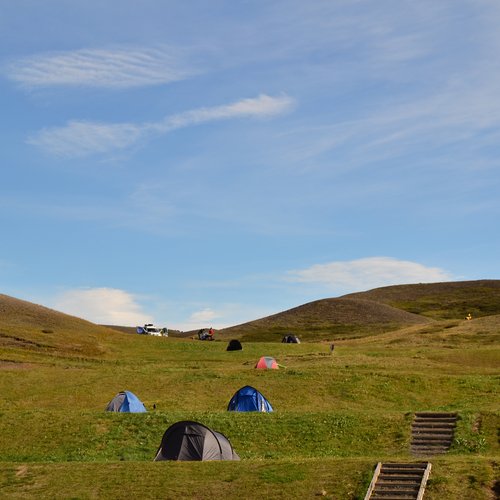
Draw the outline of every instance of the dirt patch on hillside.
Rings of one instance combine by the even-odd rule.
[[[0,332],[0,345],[4,347],[17,347],[33,349],[43,349],[47,350],[50,349],[54,349],[54,346],[44,343],[36,342],[22,337],[6,334]]]
[[[36,365],[32,363],[28,363],[8,360],[0,360],[0,370],[27,370],[35,368]]]
[[[17,466],[16,474],[15,472],[16,477],[21,477],[25,475],[28,471],[28,467],[26,465],[22,465],[18,467]]]

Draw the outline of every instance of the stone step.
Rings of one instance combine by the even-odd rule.
[[[382,470],[391,470],[395,469],[402,470],[425,470],[426,468],[426,463],[384,463],[381,467]]]
[[[428,446],[422,445],[424,446],[412,446],[411,450],[415,452],[422,453],[442,453],[447,452],[449,448],[445,446]]]
[[[384,484],[395,483],[399,482],[407,484],[415,483],[419,483],[421,479],[421,475],[386,475],[381,473],[379,476],[379,481]]]
[[[447,448],[412,448],[411,451],[413,455],[418,456],[425,457],[429,457],[437,455],[446,453],[448,450]]]
[[[391,476],[387,477],[382,474],[379,474],[378,479],[378,483],[386,485],[397,484],[401,484],[409,486],[415,485],[420,483],[423,473],[418,475],[404,476],[397,475],[395,476]]]
[[[458,413],[454,412],[416,412],[413,414],[417,417],[427,417],[436,418],[440,417],[449,418],[453,417],[456,418]]]
[[[456,423],[456,418],[414,418],[414,423],[424,424],[425,423],[431,424],[435,423],[443,425],[450,425],[454,426]]]
[[[375,500],[379,499],[392,500],[416,500],[421,497],[428,476],[430,472],[431,464],[427,463],[379,463],[376,469],[368,491],[364,500]]]
[[[420,433],[424,432],[435,433],[441,433],[451,435],[453,435],[455,431],[455,428],[450,427],[434,426],[412,426],[411,431],[413,433]]]
[[[419,446],[421,447],[416,447],[411,449],[412,453],[417,453],[420,455],[430,454],[431,455],[436,455],[440,453],[446,453],[448,450],[448,448],[444,448],[441,446]]]
[[[410,443],[412,445],[425,443],[434,444],[441,444],[447,446],[451,446],[452,441],[451,437],[433,436],[426,436],[422,435],[420,436],[413,436]]]
[[[430,419],[428,420],[415,420],[412,422],[412,426],[438,426],[448,428],[455,428],[456,426],[456,421],[448,422],[450,421],[442,421],[434,419]]]
[[[375,489],[372,493],[370,499],[371,500],[378,498],[399,498],[416,500],[419,488],[415,490],[381,490]]]
[[[402,494],[394,492],[391,493],[391,492],[379,494],[374,492],[370,497],[370,500],[415,500],[416,498],[414,494]]]
[[[378,492],[380,490],[395,489],[406,489],[411,490],[420,488],[420,483],[421,477],[419,481],[406,482],[408,481],[390,481],[388,482],[378,479],[376,488]]]
[[[414,487],[404,486],[397,486],[377,485],[374,492],[379,494],[388,492],[402,494],[411,494],[415,495],[415,494],[420,488],[420,483]]]
[[[414,415],[414,420],[411,427],[411,440],[410,449],[413,454],[424,455],[434,455],[444,453],[448,451],[452,444],[456,425],[457,414],[452,412],[416,412]]]
[[[433,436],[431,435],[416,435],[418,436],[413,436],[411,440],[411,444],[426,443],[424,442],[434,443],[438,443],[450,445],[452,440],[450,437],[445,437],[438,435]]]
[[[412,447],[420,447],[424,446],[431,447],[444,447],[448,448],[452,445],[449,441],[429,440],[418,440],[416,441],[412,441],[410,445]]]
[[[428,434],[431,436],[441,435],[449,437],[454,435],[453,434],[455,433],[453,429],[441,429],[437,427],[431,427],[433,428],[425,427],[420,427],[422,428],[415,429],[415,428],[411,430],[413,435],[417,435]]]

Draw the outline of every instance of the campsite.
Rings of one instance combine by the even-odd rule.
[[[186,337],[137,335],[94,324],[16,298],[0,295],[0,387],[2,395],[0,413],[0,495],[4,498],[296,498],[365,499],[377,462],[433,462],[424,500],[460,499],[490,500],[500,495],[499,452],[500,281],[487,280],[479,282],[397,286],[302,306],[277,315],[216,332],[212,343]],[[167,429],[177,423],[199,423],[203,435],[224,435],[239,460],[154,461]],[[411,430],[416,412],[455,412],[458,419],[449,451],[433,456],[415,456],[411,451]],[[239,390],[249,386],[264,395],[274,411],[228,411],[228,405]],[[147,412],[133,413],[105,410],[122,391],[129,391],[143,403]],[[256,369],[260,358],[275,358],[277,369]],[[293,333],[300,338],[300,344],[283,342],[283,336]],[[238,338],[243,348],[228,352],[228,342]]]

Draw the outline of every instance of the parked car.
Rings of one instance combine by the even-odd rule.
[[[150,323],[151,324],[146,324],[142,327],[138,326],[136,330],[138,334],[142,334],[156,336],[163,336],[168,337],[168,329],[166,328],[160,328]]]

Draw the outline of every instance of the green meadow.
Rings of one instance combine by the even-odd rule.
[[[60,317],[51,320],[35,315],[23,324],[18,324],[6,312],[0,330],[0,498],[259,498],[302,498],[363,499],[378,461],[420,461],[409,453],[410,429],[414,411],[457,411],[459,419],[452,448],[447,454],[426,459],[433,463],[425,499],[491,499],[499,494],[499,413],[500,316],[487,316],[470,321],[442,320],[344,340],[311,337],[299,345],[276,342],[243,342],[243,351],[227,352],[224,333],[213,343],[184,338],[159,338],[134,335]],[[198,421],[226,435],[241,458],[241,462],[152,462],[163,434],[173,422],[188,419]],[[273,405],[275,413],[235,413],[225,411],[232,395],[243,385],[256,386]],[[115,394],[124,389],[134,392],[148,408],[147,414],[123,414],[103,411]],[[278,370],[257,370],[253,367],[261,355],[273,356],[282,367]],[[330,353],[330,341],[335,341],[334,354]]]

